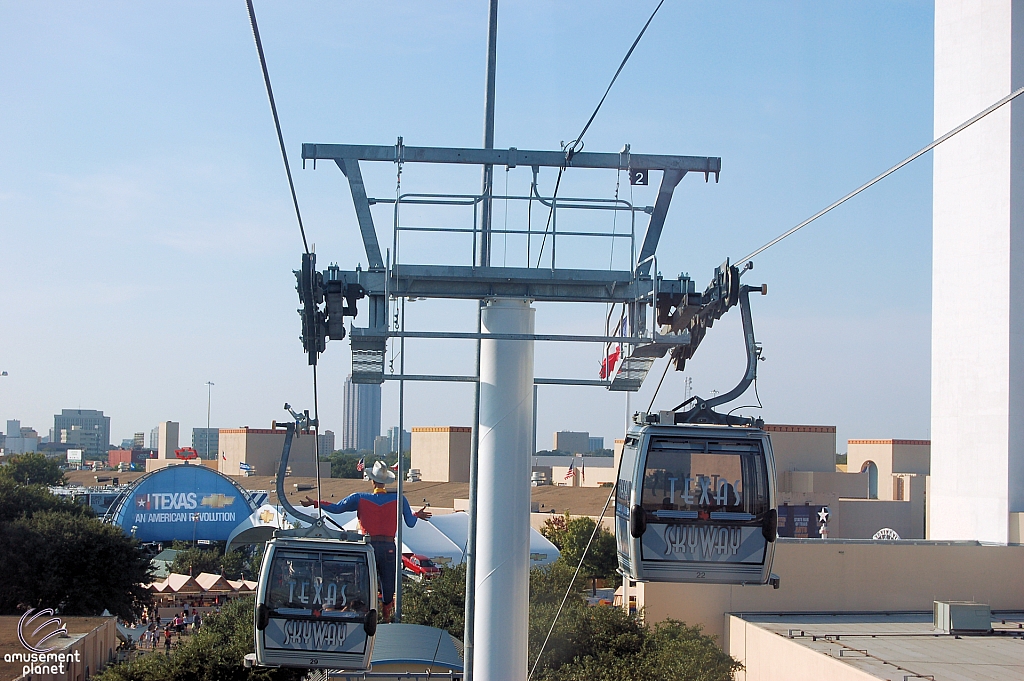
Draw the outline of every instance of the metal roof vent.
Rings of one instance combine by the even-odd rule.
[[[987,633],[991,631],[991,609],[989,605],[966,601],[935,601],[933,611],[933,624],[936,629],[940,629],[947,634],[972,633]]]

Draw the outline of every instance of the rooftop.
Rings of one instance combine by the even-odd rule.
[[[931,613],[889,613],[835,614],[736,614],[745,621],[876,678],[897,681],[919,678],[965,681],[1000,679],[1024,679],[1024,612],[993,613],[992,621],[993,633],[986,635],[950,635],[933,628]]]

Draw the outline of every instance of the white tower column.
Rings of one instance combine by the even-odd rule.
[[[934,151],[933,219],[931,488],[928,503],[930,538],[1006,542],[1010,537],[1009,525],[1024,509],[1024,226],[1024,102],[1017,101],[1000,109]],[[936,138],[1024,84],[1024,2],[1011,0],[937,0],[935,7],[935,71],[934,130]]]
[[[477,540],[474,671],[474,681],[526,680],[527,676],[529,588],[530,485],[533,403],[534,341],[483,340],[481,344],[480,408],[478,466]],[[534,312],[528,300],[489,300],[482,311],[482,329],[484,333],[534,333]]]

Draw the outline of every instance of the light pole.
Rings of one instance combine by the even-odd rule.
[[[206,384],[208,388],[208,401],[207,420],[206,439],[205,437],[206,445],[206,459],[209,459],[210,447],[210,418],[211,408],[212,386],[216,384],[207,380]]]

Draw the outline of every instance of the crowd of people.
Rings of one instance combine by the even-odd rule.
[[[148,613],[143,622],[148,624],[137,642],[130,640],[124,643],[128,648],[144,651],[156,651],[161,644],[166,654],[170,654],[171,648],[184,635],[190,635],[199,631],[202,624],[202,615],[198,612],[190,611],[187,605],[184,609],[170,618],[164,619],[153,613]]]

